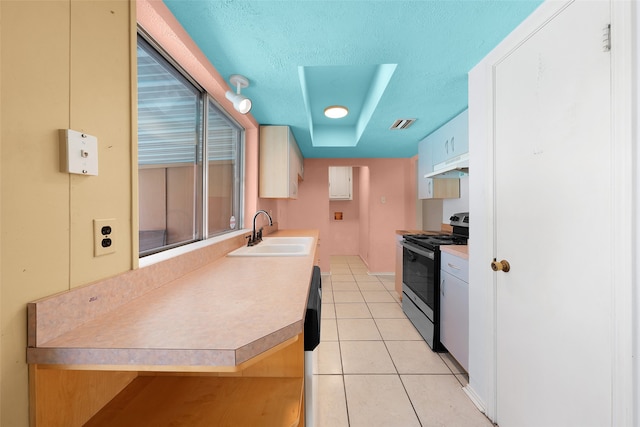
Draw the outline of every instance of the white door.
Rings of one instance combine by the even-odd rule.
[[[610,53],[603,50],[603,30],[609,22],[609,3],[602,1],[576,1],[560,12],[495,67],[495,255],[510,262],[511,271],[495,273],[497,298],[497,421],[500,427],[567,427],[606,426],[611,424],[612,361],[611,236],[611,184]]]

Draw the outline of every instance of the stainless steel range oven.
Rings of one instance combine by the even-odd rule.
[[[453,234],[446,234],[430,233],[405,235],[402,243],[403,247],[403,293],[402,306],[404,312],[431,348],[435,351],[445,351],[444,347],[440,342],[440,302],[439,298],[440,270],[440,245],[446,245],[467,244],[469,213],[454,214],[450,219],[453,226]]]

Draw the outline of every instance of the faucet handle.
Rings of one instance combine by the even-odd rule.
[[[262,241],[263,227],[262,227],[257,231],[256,240],[257,242]]]

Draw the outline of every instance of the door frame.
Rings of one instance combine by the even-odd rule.
[[[639,421],[634,393],[640,382],[638,378],[640,362],[634,364],[635,338],[639,331],[635,318],[637,303],[634,299],[634,261],[637,257],[635,229],[635,195],[640,186],[634,182],[637,163],[634,157],[634,142],[637,136],[634,121],[639,112],[636,103],[640,89],[633,81],[637,77],[638,55],[634,51],[634,31],[636,27],[636,12],[640,24],[640,13],[631,1],[610,0],[611,16],[611,78],[612,170],[612,214],[614,221],[611,242],[614,251],[610,254],[613,271],[611,295],[613,303],[612,312],[612,425],[633,425]],[[499,421],[497,410],[497,303],[496,274],[488,268],[491,260],[496,256],[494,201],[494,149],[495,145],[494,122],[495,71],[498,64],[542,26],[574,1],[546,1],[476,66],[469,75],[469,87],[470,127],[474,125],[475,143],[470,142],[470,165],[478,180],[470,199],[470,209],[476,226],[471,228],[470,261],[470,274],[478,283],[479,292],[469,302],[483,301],[484,307],[472,309],[469,327],[474,327],[481,338],[470,338],[470,379],[466,391],[491,420]],[[474,148],[484,151],[473,156]],[[476,198],[474,193],[482,193]]]

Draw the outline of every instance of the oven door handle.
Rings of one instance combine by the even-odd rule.
[[[403,240],[402,245],[402,246],[406,248],[410,251],[414,252],[418,254],[426,257],[432,260],[436,259],[435,258],[434,252],[424,248],[422,248],[416,245],[413,245]]]

